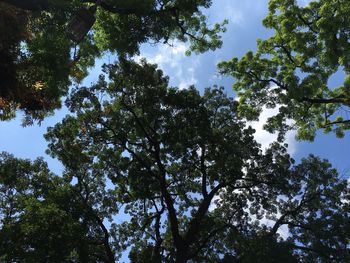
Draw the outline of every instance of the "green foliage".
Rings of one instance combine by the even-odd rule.
[[[271,131],[280,131],[283,136],[288,120],[293,120],[293,124],[288,128],[297,129],[299,139],[313,140],[317,130],[322,129],[326,132],[334,131],[338,137],[342,137],[345,131],[350,129],[349,121],[346,115],[350,102],[348,83],[350,68],[349,60],[350,48],[348,37],[348,32],[350,28],[350,20],[348,14],[350,10],[350,2],[345,0],[330,0],[312,1],[305,7],[299,6],[295,0],[269,0],[269,13],[263,22],[264,26],[273,30],[274,35],[266,40],[257,40],[257,53],[249,52],[239,60],[235,57],[230,61],[220,63],[219,68],[223,73],[232,75],[237,80],[233,86],[240,98],[239,110],[241,115],[254,120],[259,114],[264,106],[271,108],[279,107],[279,113],[268,121],[267,129]],[[339,71],[343,71],[347,75],[344,80],[344,85],[339,87],[331,86],[329,82],[330,78]],[[338,116],[344,118],[340,120]]]
[[[168,87],[168,78],[155,66],[141,60],[139,64],[126,59],[137,53],[142,42],[178,40],[191,42],[190,51],[202,52],[221,46],[219,34],[223,29],[221,24],[209,29],[200,8],[209,8],[211,0],[163,0],[102,1],[97,13],[97,21],[88,36],[76,46],[66,36],[66,25],[72,14],[85,4],[78,1],[52,0],[45,6],[42,1],[17,2],[25,11],[1,2],[0,31],[0,54],[5,58],[0,65],[8,74],[1,83],[0,96],[1,119],[10,119],[18,106],[32,118],[42,119],[47,113],[60,105],[60,100],[71,83],[81,81],[96,58],[107,51],[118,53],[119,63],[104,66],[104,73],[92,87],[77,87],[65,102],[72,114],[49,130],[45,137],[49,143],[48,153],[62,162],[65,167],[62,177],[52,174],[42,159],[33,161],[17,159],[6,153],[0,154],[0,262],[114,262],[128,247],[130,262],[243,262],[350,262],[350,195],[348,182],[342,179],[329,163],[312,155],[295,165],[282,144],[284,133],[290,128],[286,121],[293,118],[300,138],[312,140],[317,129],[322,128],[327,132],[334,131],[340,138],[348,128],[348,120],[339,114],[339,106],[348,106],[349,85],[348,44],[346,36],[350,24],[346,15],[350,8],[346,2],[325,0],[311,3],[306,7],[299,7],[294,0],[270,0],[270,14],[264,21],[265,26],[275,29],[276,34],[268,40],[258,40],[258,53],[248,52],[240,61],[236,58],[221,64],[221,69],[237,78],[234,88],[239,92],[240,102],[226,96],[222,88],[207,88],[202,95],[193,87],[183,90]],[[280,130],[279,142],[273,143],[264,153],[253,137],[254,130],[241,119],[240,114],[251,120],[258,117],[263,105],[269,108],[279,107],[279,114],[271,118],[266,126],[269,131]],[[330,88],[327,81],[340,67],[348,74],[341,88]]]
[[[177,0],[171,1],[140,0],[130,1],[103,1],[98,8],[96,16],[96,22],[88,35],[79,43],[74,43],[67,38],[67,25],[79,8],[86,8],[96,1],[81,1],[53,0],[44,5],[44,1],[29,1],[25,3],[12,0],[1,0],[0,5],[1,10],[0,21],[0,50],[1,58],[0,67],[1,71],[6,73],[0,82],[0,118],[4,120],[14,118],[15,109],[20,108],[27,114],[24,124],[29,124],[34,120],[41,120],[48,114],[61,106],[61,97],[67,95],[68,87],[72,84],[81,82],[87,74],[88,68],[93,66],[96,58],[107,52],[115,53],[122,57],[128,57],[139,53],[139,46],[144,43],[151,42],[160,42],[169,43],[173,40],[177,39],[184,42],[190,41],[190,51],[201,52],[220,47],[222,43],[218,34],[224,30],[223,25],[215,24],[212,29],[207,26],[205,17],[202,13],[202,8],[209,8],[212,0],[181,1]]]
[[[97,184],[113,192],[114,201],[105,203],[103,198],[95,201],[106,210],[106,217],[110,208],[121,207],[120,215],[129,218],[123,222],[115,221],[109,230],[110,239],[116,240],[116,247],[131,249],[129,256],[132,262],[183,262],[299,262],[306,258],[310,262],[349,262],[349,189],[346,181],[341,179],[328,162],[312,156],[295,165],[282,144],[274,143],[264,154],[253,139],[253,129],[245,128],[245,124],[236,114],[237,102],[226,96],[221,88],[207,89],[202,96],[192,87],[183,91],[168,87],[168,79],[153,65],[149,65],[144,61],[139,64],[124,61],[119,64],[105,66],[108,82],[102,75],[96,84],[89,88],[79,88],[70,97],[66,104],[73,113],[49,131],[46,137],[49,142],[49,153],[62,161],[73,180],[77,174],[86,174],[83,180],[99,181],[107,178],[110,185]],[[279,233],[282,226],[288,226],[289,235],[283,240]],[[269,261],[264,261],[267,257],[274,257]]]
[[[42,159],[38,159],[33,162],[26,160],[17,159],[3,152],[0,156],[0,223],[0,262],[7,262],[115,262],[102,259],[109,257],[103,245],[103,233],[96,221],[97,214],[93,210],[92,198],[86,198],[84,191],[79,189],[80,185],[70,185],[68,180],[55,176],[50,172]]]

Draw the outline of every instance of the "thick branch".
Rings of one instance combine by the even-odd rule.
[[[109,242],[109,234],[107,229],[104,225],[102,220],[95,214],[94,215],[95,219],[102,230],[104,234],[103,242],[105,249],[107,253],[108,260],[106,261],[109,263],[114,263],[115,261],[114,255],[110,247]]]
[[[207,236],[201,243],[196,251],[192,253],[193,257],[197,256],[201,251],[207,245],[209,241],[222,231],[224,231],[230,228],[234,228],[237,232],[236,226],[235,228],[232,224],[225,224],[218,228],[217,228],[210,232]],[[230,221],[231,219],[227,220]]]
[[[299,13],[297,13],[297,16],[304,24],[305,25],[309,28],[310,32],[311,30],[314,34],[318,34],[318,33],[313,27],[313,23],[311,22],[306,21],[303,16]],[[319,18],[315,21],[317,21],[321,18]]]
[[[207,190],[207,185],[206,187],[207,181],[207,175],[205,163],[205,153],[206,149],[204,145],[202,148],[201,146],[201,155],[200,157],[201,167],[200,167],[202,175],[202,193],[203,197],[206,197],[208,195]]]
[[[99,1],[101,2],[97,4],[107,11],[113,13],[115,13],[123,15],[133,15],[131,14],[145,15],[146,13],[142,10],[135,8],[122,8],[114,6],[108,4],[103,1]],[[83,2],[96,4],[97,1],[95,0],[83,0]]]
[[[176,247],[177,253],[181,253],[183,250],[184,243],[182,238],[179,232],[179,225],[177,216],[176,211],[174,205],[174,201],[171,196],[167,188],[166,177],[166,172],[165,168],[162,163],[159,156],[160,152],[159,145],[157,145],[155,149],[155,155],[158,167],[159,167],[161,175],[160,182],[161,193],[162,193],[169,215],[170,227],[175,247]]]
[[[348,120],[332,121],[331,122],[327,121],[323,126],[322,124],[322,128],[328,127],[333,125],[342,124],[350,123],[350,119]]]
[[[344,96],[337,96],[339,97],[331,98],[308,98],[306,97],[302,98],[303,103],[304,102],[307,102],[317,104],[324,104],[337,103],[346,105],[350,105],[350,98],[348,98]]]
[[[79,191],[78,194],[81,198],[85,207],[86,207],[89,216],[90,216],[95,220],[98,225],[101,229],[104,235],[102,242],[104,246],[107,258],[104,261],[107,263],[115,263],[115,258],[109,243],[109,233],[102,220],[96,213],[93,209],[88,203],[86,199],[86,198],[83,197]]]
[[[30,11],[36,11],[47,10],[49,7],[49,0],[0,0],[0,1],[17,7],[18,8]],[[141,10],[134,8],[119,8],[108,4],[103,1],[99,2],[101,3],[98,3],[102,8],[110,12],[115,13],[126,15],[136,14],[140,14],[141,16]],[[96,4],[98,2],[95,0],[84,0],[83,2]]]
[[[153,248],[152,262],[161,262],[161,256],[160,251],[163,240],[161,236],[160,230],[161,224],[161,216],[165,209],[165,207],[163,204],[161,210],[159,210],[154,200],[152,199],[154,206],[156,210],[156,218],[154,226],[155,228],[155,232],[156,236],[155,245],[154,250]]]
[[[251,77],[255,78],[257,81],[262,82],[268,83],[272,82],[273,83],[282,89],[287,91],[288,89],[289,88],[285,85],[281,83],[275,79],[272,78],[268,79],[263,79],[258,76],[254,71],[251,70],[246,73]]]
[[[30,11],[38,11],[43,10],[48,8],[48,0],[0,0],[0,2],[4,2],[11,5],[15,6],[18,8]]]
[[[211,202],[216,193],[221,189],[226,186],[226,183],[222,182],[223,183],[220,183],[214,188],[211,191],[203,200],[200,205],[195,215],[191,221],[188,229],[184,239],[186,243],[187,247],[188,247],[196,240],[198,232],[200,231],[200,226],[203,219],[209,208]]]
[[[280,226],[281,226],[287,223],[285,220],[288,216],[294,215],[304,208],[304,205],[311,201],[318,196],[319,196],[320,192],[317,192],[307,199],[306,200],[307,190],[305,190],[305,192],[300,202],[295,208],[285,212],[275,223],[268,235],[272,236],[276,234]]]
[[[291,63],[292,62],[296,67],[300,67],[302,65],[298,65],[294,59],[291,53],[284,44],[279,44],[281,45],[277,45],[274,47],[280,48],[284,51]]]

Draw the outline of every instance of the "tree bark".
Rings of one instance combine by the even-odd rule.
[[[192,245],[198,234],[199,233],[202,221],[206,213],[207,213],[211,202],[216,193],[221,189],[226,186],[226,184],[222,182],[222,183],[218,184],[203,200],[193,218],[189,223],[189,227],[186,234],[184,239],[188,246]]]
[[[224,183],[220,183],[206,196],[200,205],[193,219],[191,220],[189,228],[186,233],[184,238],[183,238],[181,243],[177,243],[176,246],[176,263],[186,263],[188,260],[188,255],[190,246],[191,246],[196,239],[197,236],[200,230],[200,226],[203,218],[207,212],[209,208],[211,202],[216,193],[221,189],[227,185]]]
[[[30,11],[37,11],[44,10],[48,8],[48,0],[0,0],[2,2],[4,2],[10,5],[12,5],[18,7],[18,8]]]

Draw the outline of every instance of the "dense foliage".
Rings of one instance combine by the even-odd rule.
[[[347,16],[350,6],[345,0],[319,0],[302,7],[293,0],[269,0],[269,16],[264,21],[265,26],[274,29],[274,35],[266,40],[259,40],[256,54],[249,52],[240,60],[235,58],[220,65],[222,71],[237,78],[234,86],[240,97],[240,102],[227,96],[221,87],[206,88],[202,94],[193,86],[183,90],[169,87],[168,79],[158,67],[142,60],[138,64],[129,58],[138,53],[140,45],[147,42],[191,41],[190,51],[202,52],[222,45],[218,33],[223,30],[220,24],[208,29],[201,10],[210,6],[211,0],[87,0],[83,1],[53,0],[0,0],[0,71],[5,73],[0,82],[0,119],[11,119],[18,107],[26,112],[29,124],[33,119],[40,119],[62,104],[60,100],[72,83],[79,84],[96,59],[106,52],[118,53],[118,61],[105,66],[96,83],[87,88],[77,85],[67,97],[66,104],[71,113],[47,132],[48,154],[62,162],[64,169],[61,175],[52,174],[42,158],[33,161],[19,159],[7,153],[0,153],[0,262],[92,262],[114,263],[127,255],[131,263],[237,262],[242,263],[350,262],[350,181],[340,176],[328,161],[311,155],[297,163],[290,157],[283,142],[285,131],[297,127],[299,138],[312,140],[319,127],[330,132],[333,128],[339,137],[349,128],[349,120],[337,115],[349,106],[349,76],[345,77],[343,87],[330,87],[330,78],[340,70],[349,75],[349,20]],[[264,106],[279,109],[279,113],[268,121],[267,130],[280,132],[279,140],[264,150],[254,139],[254,131],[244,120],[256,119]],[[95,24],[81,42],[75,43],[67,38],[67,24],[77,10],[98,4]]]
[[[263,22],[265,27],[273,30],[273,36],[266,40],[258,40],[257,53],[249,52],[240,59],[236,58],[220,64],[220,68],[224,73],[232,75],[236,80],[233,86],[240,97],[241,104],[239,108],[240,113],[250,119],[256,119],[264,106],[271,108],[278,108],[279,113],[268,121],[267,129],[271,131],[277,130],[283,133],[290,128],[296,128],[298,132],[298,138],[312,140],[317,130],[321,129],[327,133],[333,130],[339,138],[344,136],[344,132],[350,128],[350,121],[347,114],[350,104],[350,66],[349,62],[350,46],[349,40],[350,20],[348,14],[350,10],[349,0],[328,0],[312,1],[306,6],[300,6],[296,0],[269,0],[269,13]],[[345,73],[343,85],[337,86],[332,85],[332,75]],[[287,124],[289,119],[293,120],[292,125]]]
[[[109,82],[102,75],[94,87],[78,89],[69,100],[68,106],[74,113],[50,130],[46,137],[49,141],[50,154],[61,160],[70,174],[85,174],[90,183],[94,181],[106,184],[115,193],[116,203],[109,203],[112,209],[119,206],[121,215],[129,219],[121,223],[114,222],[111,226],[110,238],[117,241],[117,247],[130,247],[130,262],[146,262],[149,257],[153,262],[279,262],[283,259],[293,263],[304,259],[310,262],[347,262],[349,258],[349,210],[347,181],[339,179],[336,171],[330,167],[330,163],[311,156],[295,166],[282,145],[274,144],[263,154],[253,137],[253,130],[245,127],[245,123],[236,116],[237,103],[223,93],[222,88],[207,89],[202,97],[193,87],[186,90],[167,88],[168,81],[156,67],[142,61],[142,65],[130,63],[105,66],[105,70],[109,75]],[[283,240],[279,234],[282,226],[289,226],[289,235]]]
[[[9,154],[1,153],[0,159],[0,262],[111,262],[115,262],[110,260],[113,256],[109,247],[106,243],[105,229],[102,220],[108,218],[107,213],[102,214],[103,210],[100,205],[98,214],[94,209],[91,197],[87,198],[88,193],[84,192],[84,186],[79,182],[74,186],[70,184],[69,175],[64,178],[53,175],[48,169],[46,164],[41,158],[32,162],[15,158]],[[113,202],[114,198],[104,191],[103,196]],[[89,190],[95,190],[91,184]]]
[[[24,110],[27,114],[29,124],[32,119],[41,119],[53,110],[60,107],[62,96],[66,95],[69,85],[75,82],[80,82],[87,74],[89,67],[93,66],[96,58],[101,56],[106,52],[115,53],[122,57],[137,54],[141,44],[148,42],[163,42],[169,44],[175,39],[191,43],[189,51],[202,52],[222,46],[219,34],[223,29],[222,25],[216,24],[211,29],[207,26],[205,17],[202,13],[202,9],[210,7],[212,0],[166,0],[102,1],[97,8],[96,20],[90,33],[79,43],[72,42],[67,36],[67,24],[81,8],[87,8],[97,1],[37,0],[26,1],[8,0],[1,0],[0,5],[0,69],[5,75],[0,80],[0,119],[9,119],[13,117],[17,108]]]

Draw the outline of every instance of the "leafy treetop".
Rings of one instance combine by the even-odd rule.
[[[127,1],[111,0],[99,1],[96,16],[96,21],[88,35],[79,43],[75,43],[67,38],[67,25],[78,10],[96,4],[96,1],[38,0],[19,1],[15,0],[0,0],[1,11],[0,20],[0,70],[7,73],[0,79],[0,119],[12,119],[17,108],[24,110],[28,117],[26,122],[30,123],[32,119],[41,119],[61,105],[60,98],[66,94],[69,86],[75,82],[79,83],[87,74],[88,68],[94,65],[95,58],[102,56],[106,52],[116,53],[121,57],[131,56],[138,53],[140,44],[151,42],[158,42],[171,43],[171,39],[191,43],[189,51],[204,52],[221,46],[221,40],[218,34],[224,30],[222,25],[216,24],[211,28],[207,27],[206,19],[202,12],[203,8],[209,8],[212,0],[139,0]]]
[[[283,135],[287,129],[293,128],[297,129],[297,139],[313,140],[317,130],[321,129],[327,133],[333,130],[338,137],[343,137],[346,130],[350,129],[350,121],[347,115],[350,104],[350,66],[349,62],[350,46],[349,40],[350,20],[348,15],[350,11],[350,3],[346,0],[328,0],[312,1],[306,6],[299,6],[296,0],[269,0],[269,13],[263,22],[264,26],[273,30],[273,36],[266,40],[257,40],[257,53],[249,52],[240,59],[234,58],[230,61],[221,63],[219,67],[223,73],[233,75],[237,80],[233,86],[240,98],[239,113],[250,119],[256,119],[264,106],[268,108],[278,108],[279,113],[268,120],[266,127],[269,131],[280,131]],[[343,85],[337,86],[331,85],[331,79],[334,74],[341,72],[345,73]],[[294,120],[292,125],[287,124],[290,119]]]
[[[63,177],[56,176],[49,171],[46,163],[41,158],[34,161],[18,159],[6,153],[0,153],[0,262],[85,262],[89,263],[102,262],[114,262],[114,254],[108,244],[106,234],[107,230],[102,220],[109,218],[113,212],[109,209],[107,214],[100,203],[107,198],[109,202],[113,202],[114,198],[107,190],[101,190],[101,184],[88,184],[86,179],[83,186],[80,180],[73,186],[70,182],[70,175],[65,173]],[[93,197],[88,191],[94,192]],[[98,205],[99,209],[94,208]]]

